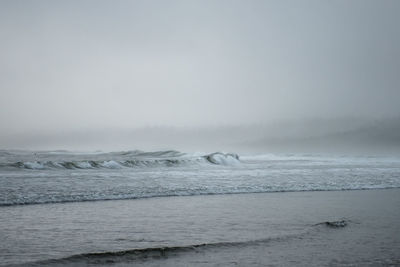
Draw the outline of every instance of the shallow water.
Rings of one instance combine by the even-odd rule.
[[[350,264],[371,266],[400,263],[400,212],[400,194],[399,189],[358,191],[273,193],[157,198],[134,200],[126,200],[2,207],[0,256],[3,264],[20,263],[39,261],[36,265],[106,265],[127,266],[133,263],[149,266],[165,265],[170,266],[223,266],[227,265],[254,266],[276,265],[287,266],[294,264],[303,266],[340,265]],[[336,228],[326,226],[323,222],[345,220],[348,226]],[[115,254],[110,252],[123,251]]]

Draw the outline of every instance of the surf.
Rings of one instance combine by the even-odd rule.
[[[218,165],[235,165],[240,164],[239,155],[234,153],[215,152],[210,154],[199,155],[193,154],[189,154],[173,150],[150,152],[146,152],[138,150],[128,151],[104,153],[97,153],[89,154],[52,151],[48,152],[39,152],[20,154],[7,152],[2,154],[3,158],[7,157],[7,161],[0,162],[0,168],[11,168],[31,170],[60,169],[108,169],[131,168],[147,167],[170,166],[175,166],[193,164],[201,164],[199,163]],[[9,158],[26,158],[26,160],[10,162]]]

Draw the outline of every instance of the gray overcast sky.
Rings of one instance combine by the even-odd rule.
[[[377,0],[347,1],[186,1],[35,1],[1,0],[0,5],[0,126],[3,132],[26,131],[50,131],[55,128],[70,130],[81,128],[129,128],[153,125],[170,125],[183,126],[258,123],[289,118],[336,117],[357,116],[366,117],[399,116],[400,109],[400,1]]]

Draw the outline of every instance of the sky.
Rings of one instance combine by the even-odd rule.
[[[232,1],[215,0],[211,1],[170,0],[166,1],[139,0],[125,1],[43,1],[1,0],[0,5],[0,127],[2,134],[25,133],[50,133],[54,131],[72,131],[80,129],[132,129],[140,127],[159,126],[199,127],[204,126],[261,124],[270,121],[347,117],[400,117],[400,1],[393,0],[311,1]]]

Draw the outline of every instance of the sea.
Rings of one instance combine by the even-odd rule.
[[[0,150],[0,266],[161,266],[365,266],[400,266],[400,156],[360,156],[313,154],[239,154],[231,152],[198,153],[186,153],[174,150],[149,152],[137,150],[112,152],[92,152]]]

